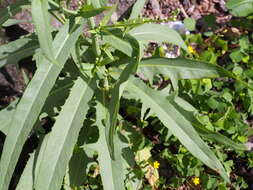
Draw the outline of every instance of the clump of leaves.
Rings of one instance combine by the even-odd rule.
[[[142,104],[140,121],[149,115],[155,115],[168,130],[187,148],[189,152],[223,178],[225,182],[229,183],[229,174],[209,146],[204,142],[200,136],[222,143],[235,149],[246,150],[244,144],[237,144],[220,134],[206,128],[195,116],[196,111],[189,102],[178,96],[179,91],[178,80],[226,77],[238,79],[236,75],[217,65],[183,58],[170,59],[158,57],[143,58],[145,48],[150,41],[169,43],[182,47],[183,51],[189,50],[178,33],[164,25],[157,24],[156,21],[142,19],[138,17],[145,1],[138,0],[134,7],[129,20],[108,24],[115,7],[107,7],[104,0],[89,0],[77,11],[70,10],[51,0],[33,0],[32,2],[24,0],[12,5],[0,12],[1,18],[0,23],[4,24],[14,14],[19,11],[25,6],[31,6],[33,22],[37,31],[0,47],[1,66],[11,63],[14,55],[17,60],[33,55],[36,62],[37,70],[15,108],[2,110],[0,115],[7,120],[0,128],[6,135],[4,146],[1,157],[0,168],[1,172],[0,181],[0,190],[7,190],[24,143],[33,129],[39,134],[40,146],[32,153],[18,184],[16,189],[56,190],[61,188],[63,184],[66,189],[86,184],[88,180],[93,179],[87,173],[87,168],[91,168],[94,176],[100,175],[104,189],[108,190],[131,189],[136,186],[135,176],[129,176],[129,170],[135,166],[134,154],[129,137],[124,135],[120,122],[125,119],[119,115],[120,101],[122,97],[139,100]],[[155,75],[160,74],[170,79],[173,88],[161,90],[156,90],[136,76],[136,72],[145,76],[152,82]],[[46,115],[54,119],[52,130],[47,134],[40,125],[40,118]],[[62,25],[58,30],[50,25],[50,15],[61,21]],[[95,24],[94,16],[101,13],[108,10],[98,25]],[[83,27],[88,27],[89,36],[83,34]],[[99,166],[88,167],[95,161],[99,162]],[[101,188],[100,184],[96,184],[92,189]],[[126,178],[130,179],[128,185]]]

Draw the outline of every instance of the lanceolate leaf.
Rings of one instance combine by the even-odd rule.
[[[137,0],[132,9],[131,15],[130,15],[129,19],[134,19],[138,18],[138,17],[140,14],[145,4],[146,0]]]
[[[13,19],[9,19],[1,26],[7,27],[19,24],[24,23],[29,23],[32,21],[28,20],[23,20]]]
[[[125,41],[122,39],[112,34],[108,34],[110,33],[103,35],[103,40],[111,45],[116,49],[117,49],[128,56],[131,57],[133,53],[133,48],[129,42]]]
[[[119,102],[123,92],[131,75],[135,73],[138,67],[140,61],[143,55],[142,52],[142,47],[138,41],[134,40],[132,42],[137,50],[135,53],[136,54],[136,60],[130,61],[128,64],[121,73],[121,74],[111,91],[110,90],[111,99],[109,103],[104,102],[104,104],[107,108],[108,114],[107,112],[106,123],[106,131],[105,129],[106,135],[106,139],[111,157],[114,159],[114,134],[116,130],[117,117],[119,109]]]
[[[126,67],[122,72],[120,76],[115,85],[111,91],[111,99],[108,105],[108,112],[109,112],[106,119],[106,127],[105,132],[106,136],[106,140],[108,144],[110,154],[113,159],[114,159],[114,137],[116,129],[117,117],[119,109],[119,102],[125,87],[127,84],[129,77],[134,73],[138,66],[138,62],[134,63],[129,63]]]
[[[21,11],[23,6],[28,5],[30,4],[29,0],[18,0],[20,1],[16,1],[18,2],[13,4],[5,8],[2,8],[0,12],[0,26],[11,17],[15,15],[17,13]]]
[[[170,78],[172,82],[174,87],[177,85],[177,81],[180,79],[191,79],[212,78],[224,76],[225,76],[233,78],[233,74],[232,74],[221,67],[217,65],[207,63],[198,61],[181,58],[170,59],[166,58],[149,58],[151,59],[146,59],[141,61],[139,66],[138,71],[139,72],[143,73],[146,77],[148,77],[152,79],[153,76],[157,74],[162,74]]]
[[[138,40],[153,41],[170,43],[176,45],[177,45],[188,51],[186,44],[184,42],[179,34],[174,30],[165,25],[155,24],[143,24],[143,25],[136,27],[129,31],[128,33]]]
[[[122,154],[121,144],[118,142],[118,138],[114,132],[115,140],[115,155],[114,160],[111,159],[109,151],[109,147],[107,146],[105,132],[105,128],[102,122],[105,116],[105,112],[107,112],[107,108],[103,106],[101,102],[97,102],[96,111],[96,125],[98,126],[99,130],[99,137],[98,141],[94,144],[92,144],[84,145],[84,150],[88,149],[87,148],[87,147],[95,150],[98,152],[98,158],[101,176],[104,190],[121,190],[125,189],[124,185],[124,181],[123,162],[121,154]]]
[[[22,174],[18,184],[16,188],[18,190],[24,190],[22,189],[30,190],[34,190],[34,186],[36,178],[40,165],[41,161],[41,157],[38,156],[43,155],[43,153],[47,144],[49,136],[49,134],[45,134],[47,135],[40,136],[39,145],[37,149],[31,154],[29,159]]]
[[[247,148],[244,144],[240,144],[236,143],[230,139],[225,136],[220,134],[220,133],[212,131],[207,129],[198,121],[194,115],[197,111],[194,107],[184,100],[181,98],[177,97],[174,99],[172,98],[170,102],[172,103],[175,108],[176,109],[190,122],[191,122],[197,132],[201,135],[207,138],[232,148],[236,150],[247,150]]]
[[[195,126],[196,131],[201,135],[203,135],[203,136],[219,143],[223,145],[225,145],[234,149],[235,150],[239,150],[244,151],[248,150],[247,146],[243,144],[240,144],[236,143],[230,139],[225,136],[220,134],[221,133],[214,132],[207,129],[202,126]]]
[[[148,87],[142,82],[138,80],[132,80],[128,85],[126,89],[133,95],[137,98],[141,99],[142,103],[151,108],[151,109],[157,116],[161,121],[181,142],[192,154],[208,166],[216,171],[229,183],[229,177],[222,165],[215,155],[199,136],[189,121],[173,106],[163,93],[154,90]]]
[[[9,126],[9,130],[5,142],[2,154],[0,165],[1,174],[0,177],[0,190],[7,190],[11,178],[20,153],[28,135],[36,121],[39,115],[45,101],[58,76],[70,53],[70,49],[74,48],[75,43],[79,36],[82,32],[82,27],[78,27],[73,31],[69,29],[69,24],[67,23],[60,31],[57,35],[54,41],[54,48],[57,50],[55,58],[60,64],[54,64],[50,63],[47,59],[43,58],[39,64],[39,66],[33,78],[30,82],[25,92],[18,105],[14,115],[12,121]]]
[[[93,87],[96,83],[95,78],[87,83],[81,78],[78,78],[75,83],[72,89],[69,97],[61,110],[60,115],[56,118],[56,122],[53,127],[52,132],[50,133],[48,141],[45,149],[43,153],[41,162],[36,178],[35,190],[43,190],[60,189],[62,182],[67,166],[72,154],[73,149],[77,140],[78,135],[81,128],[87,112],[89,108],[88,102],[90,101],[93,95]]]
[[[86,5],[79,10],[79,15],[83,17],[84,18],[89,18],[97,15],[110,8],[111,7],[105,7],[95,8],[91,5]]]
[[[0,67],[4,66],[6,64],[15,64],[22,59],[30,56],[34,54],[36,49],[40,48],[39,47],[38,41],[34,38],[22,38],[17,40],[7,43],[9,44],[1,45],[0,48]]]
[[[51,31],[51,28],[49,20],[48,5],[48,1],[46,0],[33,0],[32,3],[32,16],[36,29],[36,33],[37,33],[40,45],[41,48],[44,54],[49,60],[54,62],[55,54],[53,46]]]

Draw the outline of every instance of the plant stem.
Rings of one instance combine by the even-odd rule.
[[[49,11],[51,15],[52,15],[62,24],[66,23],[65,22],[65,20],[64,20],[57,15],[52,11]]]
[[[94,52],[97,58],[98,57],[101,55],[101,51],[99,47],[98,37],[97,34],[92,34],[92,47]],[[96,25],[95,27],[95,22],[94,17],[92,17],[88,19],[88,22],[91,30],[95,29]],[[91,4],[91,0],[87,0],[87,4]]]
[[[50,3],[48,4],[50,4],[54,7],[60,9],[62,9],[63,12],[73,15],[77,15],[77,12],[75,11],[70,10],[66,8],[62,7],[58,4],[52,0],[47,1]]]
[[[103,29],[104,28],[113,28],[132,27],[137,26],[142,24],[151,23],[165,23],[173,21],[173,19],[169,18],[167,19],[144,19],[140,21],[139,20],[135,21],[133,20],[132,22],[128,23],[121,23],[123,24],[119,23],[113,24],[112,25],[100,26],[99,28]]]

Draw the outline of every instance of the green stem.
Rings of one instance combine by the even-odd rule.
[[[63,23],[64,25],[65,21],[57,15],[52,11],[49,11],[51,15],[55,17],[62,25]]]
[[[61,6],[57,3],[52,0],[47,1],[50,3],[48,4],[50,4],[54,7],[60,9],[62,9],[63,12],[73,15],[77,15],[77,12],[75,11],[70,10]]]
[[[160,23],[173,21],[173,19],[169,18],[167,19],[155,19],[157,20],[151,19],[144,19],[143,21],[139,21],[135,22],[134,21],[131,23],[121,23],[123,24],[119,23],[113,24],[112,25],[100,26],[101,29],[106,28],[114,28],[125,27],[123,28],[127,27],[131,27],[136,26],[147,23]]]
[[[101,55],[101,51],[99,45],[98,38],[97,34],[92,34],[92,47],[94,52],[97,58],[98,57]],[[96,27],[94,17],[92,17],[88,19],[88,22],[91,30],[95,29]],[[91,0],[87,0],[87,4],[91,4]]]

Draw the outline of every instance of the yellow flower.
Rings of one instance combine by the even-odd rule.
[[[195,54],[196,54],[196,50],[191,46],[188,46],[188,49],[190,53]]]
[[[158,161],[154,161],[156,162],[153,162],[153,166],[156,170],[157,169],[160,167],[160,163]]]
[[[200,183],[200,178],[196,177],[195,176],[192,180],[195,185],[199,185]]]

